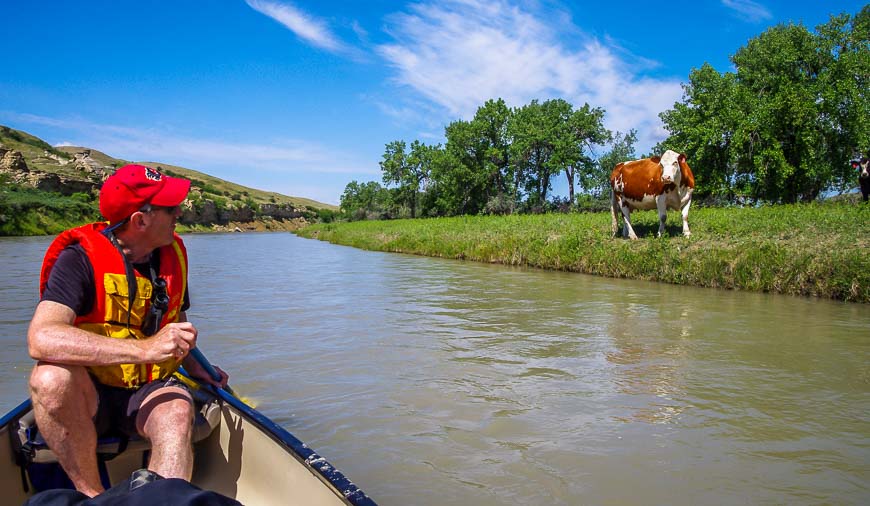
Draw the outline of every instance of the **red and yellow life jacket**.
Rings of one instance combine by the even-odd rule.
[[[77,243],[81,245],[93,266],[96,294],[92,310],[87,314],[76,317],[74,323],[76,327],[108,337],[123,339],[128,338],[145,339],[142,329],[151,304],[152,282],[134,270],[136,285],[135,295],[130,305],[130,292],[125,266],[125,261],[120,252],[102,232],[106,227],[107,223],[93,223],[65,231],[58,236],[50,246],[44,258],[40,279],[40,296],[44,290],[50,273],[64,247]],[[166,281],[167,291],[170,301],[159,327],[178,321],[187,281],[187,254],[181,238],[175,233],[173,244],[156,249],[155,254],[160,254],[160,268],[158,276]],[[151,381],[167,377],[178,369],[180,362],[173,358],[156,364],[128,364],[88,367],[91,374],[103,384],[117,387],[134,388]]]

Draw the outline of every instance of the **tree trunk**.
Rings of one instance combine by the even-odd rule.
[[[574,169],[566,168],[565,172],[568,180],[569,194],[569,207],[573,207],[575,202],[574,195]]]

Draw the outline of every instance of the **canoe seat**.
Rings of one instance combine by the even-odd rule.
[[[46,443],[38,429],[32,409],[18,421],[17,438],[12,438],[18,440],[16,445],[23,465],[49,463],[57,463],[56,456]],[[150,449],[150,441],[139,436],[132,436],[128,438],[121,435],[112,435],[98,438],[97,453],[101,460],[109,460],[126,451],[144,451]],[[213,430],[219,426],[221,418],[219,402],[213,397],[203,401],[197,400],[195,406],[199,408],[196,414],[193,428],[192,441],[197,442],[209,436]]]

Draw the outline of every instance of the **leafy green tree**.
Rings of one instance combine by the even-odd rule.
[[[511,150],[511,158],[514,165],[515,189],[524,188],[528,196],[528,205],[533,208],[544,209],[547,195],[552,185],[551,178],[556,171],[551,159],[556,148],[555,142],[558,117],[564,110],[564,101],[557,102],[547,101],[542,104],[533,99],[532,102],[514,111],[508,130],[512,139]]]
[[[353,180],[347,184],[340,198],[340,208],[342,212],[350,216],[360,207],[359,202],[360,184],[357,180]]]
[[[526,190],[531,207],[544,208],[552,183],[552,177],[564,171],[569,189],[569,202],[574,202],[575,182],[579,182],[581,187],[588,190],[594,178],[595,166],[593,155],[595,146],[604,144],[611,133],[603,127],[604,109],[593,108],[586,104],[576,111],[571,104],[562,99],[552,99],[539,104],[536,100],[514,112],[508,129],[512,143],[511,148],[517,187],[522,186]]]
[[[457,214],[460,207],[465,187],[457,181],[465,177],[465,167],[451,155],[447,149],[439,146],[431,152],[432,156],[430,178],[427,184],[426,189],[421,198],[421,214],[425,216],[445,216]]]
[[[826,70],[827,58],[816,52],[819,48],[814,36],[801,25],[780,25],[751,40],[731,58],[737,69],[737,78],[741,85],[756,93],[749,95],[747,115],[738,132],[738,139],[743,146],[755,148],[751,161],[756,183],[754,197],[765,197],[769,200],[790,202],[815,199],[830,181],[831,164],[826,162],[827,152],[824,132],[828,127],[819,121],[825,108],[819,101],[818,75]]]
[[[389,206],[389,192],[378,183],[373,181],[361,183],[354,180],[347,184],[343,193],[340,199],[340,208],[347,217],[352,220],[364,219],[371,215],[382,216],[387,210]]]
[[[397,187],[393,193],[394,202],[408,207],[411,219],[416,217],[418,194],[424,182],[431,176],[432,148],[416,140],[411,145],[410,152],[406,152],[406,143],[402,141],[395,141],[387,144],[383,159],[380,163],[383,174],[383,182],[387,185],[394,183]]]
[[[658,150],[670,148],[686,152],[693,161],[699,194],[724,196],[730,200],[746,198],[752,201],[791,202],[814,200],[826,189],[847,187],[853,177],[848,167],[849,158],[868,148],[870,108],[867,97],[870,74],[870,7],[866,6],[854,18],[847,15],[834,16],[813,34],[802,25],[777,25],[752,39],[730,58],[737,72],[720,74],[707,64],[691,72],[682,103],[660,115],[672,135],[658,146]]]
[[[394,201],[398,203],[410,203],[416,198],[417,188],[410,185],[410,181],[409,174],[410,170],[406,150],[406,142],[397,140],[386,145],[385,152],[382,160],[379,164],[382,170],[383,175],[382,179],[385,185],[395,184],[398,188],[393,193]]]
[[[433,190],[437,192],[436,206],[443,215],[476,214],[485,203],[485,172],[483,160],[484,152],[481,147],[475,126],[470,121],[458,120],[449,124],[445,129],[446,142],[443,154],[433,168],[432,178],[435,183]]]
[[[669,138],[653,149],[658,154],[670,149],[687,154],[696,177],[696,198],[723,198],[728,201],[734,201],[737,196],[746,197],[750,192],[752,169],[735,146],[734,138],[739,135],[739,128],[749,101],[746,91],[739,86],[734,73],[719,74],[711,65],[705,63],[700,69],[694,69],[690,74],[688,84],[684,85],[684,102],[676,104],[672,110],[663,112],[660,116],[671,133]]]
[[[421,190],[424,195],[428,190],[431,183],[431,175],[437,158],[442,150],[441,145],[427,145],[415,140],[411,145],[411,149],[408,156],[408,160],[412,175],[411,185],[416,185],[417,193],[411,203],[411,218],[415,217],[415,211],[418,206],[418,195]]]
[[[599,171],[594,156],[596,146],[603,146],[610,138],[612,133],[603,126],[604,109],[591,107],[585,103],[581,108],[572,112],[565,121],[567,129],[557,146],[557,156],[563,167],[569,187],[569,201],[573,204],[575,200],[574,184],[575,180],[580,188],[588,192],[596,189],[600,183]]]
[[[476,214],[486,210],[490,202],[506,202],[498,207],[497,212],[509,211],[511,207],[505,195],[512,192],[511,168],[509,159],[510,144],[507,127],[511,112],[502,99],[488,101],[479,108],[471,121],[457,120],[445,127],[446,144],[432,173],[433,189],[437,194],[431,199],[442,214]]]
[[[478,149],[482,151],[482,156],[478,157],[482,164],[482,170],[484,177],[482,182],[487,205],[499,200],[505,200],[513,191],[511,166],[510,161],[510,140],[508,132],[508,123],[511,117],[511,111],[500,97],[498,100],[488,100],[483,106],[478,109],[472,122],[473,131],[477,138]]]
[[[830,151],[838,157],[833,162],[833,173],[835,180],[835,187],[841,190],[855,185],[855,176],[846,160],[857,156],[870,154],[870,105],[868,101],[867,91],[870,87],[870,21],[870,3],[854,16],[842,15],[831,18],[830,22],[817,27],[821,50],[829,65],[828,70],[819,76],[821,100],[825,107],[824,113],[832,128],[825,129]]]

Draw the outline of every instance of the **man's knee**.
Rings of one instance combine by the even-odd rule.
[[[31,393],[35,395],[61,395],[79,388],[83,388],[85,381],[90,382],[89,378],[85,369],[79,366],[70,366],[40,362],[34,367],[30,377],[30,385]]]
[[[137,418],[137,430],[150,439],[154,435],[148,432],[171,432],[182,433],[191,431],[195,412],[190,394],[181,388],[168,387],[159,390],[148,396],[140,408]]]
[[[62,405],[88,407],[93,411],[96,405],[96,392],[92,382],[85,368],[80,366],[70,366],[39,362],[34,368],[31,374],[29,383],[31,396],[37,407],[51,410],[60,408]]]
[[[180,394],[179,396],[166,403],[166,409],[164,413],[165,417],[170,418],[179,422],[187,422],[188,425],[192,424],[194,416],[194,412],[192,400],[190,397],[182,397]]]

